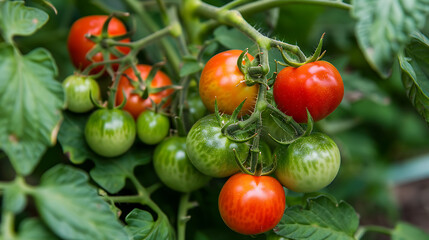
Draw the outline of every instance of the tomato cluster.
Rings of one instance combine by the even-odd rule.
[[[322,132],[299,136],[289,145],[270,144],[274,150],[274,155],[266,142],[268,136],[283,137],[280,132],[286,129],[274,121],[266,108],[254,108],[259,96],[261,84],[247,85],[248,76],[239,67],[247,64],[255,58],[238,50],[229,50],[213,56],[206,64],[201,74],[197,93],[190,90],[183,107],[188,116],[185,121],[192,125],[186,136],[167,136],[173,132],[170,125],[169,111],[173,91],[171,78],[160,70],[152,71],[152,66],[139,63],[123,71],[113,87],[107,108],[102,108],[100,89],[94,77],[75,74],[64,81],[68,110],[78,113],[88,112],[96,105],[101,108],[91,113],[86,124],[84,134],[88,146],[97,154],[108,158],[118,156],[128,151],[137,138],[146,145],[154,145],[153,166],[161,181],[172,190],[188,193],[204,186],[213,178],[228,178],[219,195],[218,204],[220,214],[226,225],[238,233],[254,235],[271,230],[278,224],[283,215],[286,204],[284,187],[297,192],[314,192],[329,185],[337,175],[340,165],[340,152],[335,142]],[[278,109],[277,115],[283,113],[292,117],[297,123],[307,122],[307,110],[315,121],[325,118],[340,104],[344,92],[341,77],[335,67],[326,62],[318,61],[305,64],[299,68],[287,67],[279,72],[272,86],[274,99]],[[96,44],[85,37],[89,34],[98,36],[108,16],[90,16],[77,20],[70,31],[68,45],[73,64],[81,70],[91,66],[91,64],[117,58],[114,54],[105,59],[97,53],[90,59],[86,59]],[[234,124],[253,117],[254,112],[263,124],[262,140],[253,145],[246,131],[236,132],[232,138],[225,129]],[[126,34],[126,27],[117,19],[112,17],[107,29],[109,37]],[[251,175],[248,169],[252,169],[249,159],[254,159],[254,153],[258,155],[257,171]],[[108,67],[117,70],[118,65],[101,64],[89,72],[94,73]],[[263,166],[275,168],[275,177],[264,176]],[[116,47],[124,55],[131,50],[123,47]],[[241,110],[234,112],[244,100]],[[238,65],[244,55],[246,60]],[[206,116],[206,109],[213,113]],[[268,101],[261,105],[268,106]]]

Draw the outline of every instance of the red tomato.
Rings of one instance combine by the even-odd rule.
[[[137,119],[140,113],[144,111],[148,108],[152,107],[151,98],[156,104],[160,103],[162,99],[168,97],[172,94],[173,90],[169,89],[156,93],[149,94],[149,96],[146,100],[142,98],[137,94],[132,93],[133,87],[125,76],[121,76],[118,86],[116,97],[116,105],[120,105],[124,99],[123,91],[125,91],[127,101],[123,109],[127,111],[132,114],[135,119]],[[151,87],[154,88],[172,85],[172,83],[170,79],[167,75],[160,71],[158,71],[153,79],[151,83]],[[152,67],[148,65],[140,64],[136,68],[140,71],[140,75],[143,80],[145,80],[149,73]],[[134,72],[132,68],[129,68],[123,72],[136,82],[138,79]],[[165,103],[168,104],[169,100]]]
[[[87,53],[94,47],[95,43],[85,37],[86,34],[99,35],[101,34],[103,24],[107,20],[108,16],[104,15],[95,15],[91,16],[88,16],[81,18],[74,22],[70,30],[68,38],[68,50],[72,61],[75,67],[81,70],[83,70],[92,63],[86,57]],[[127,32],[126,28],[122,22],[116,18],[112,18],[108,26],[108,32],[109,36],[116,36],[125,34]],[[95,62],[103,61],[103,57],[101,52],[99,52],[91,59]],[[127,55],[130,51],[130,48],[126,47],[116,47],[121,52]],[[95,74],[102,70],[103,66],[99,66],[91,70],[91,74]],[[129,42],[129,39],[125,39],[120,42]],[[114,63],[113,68],[117,69],[118,65]],[[111,55],[109,59],[115,59],[115,56]]]
[[[219,197],[219,210],[223,220],[229,228],[239,233],[248,235],[259,234],[271,230],[278,224],[281,219],[285,209],[285,193],[281,184],[275,178],[268,176],[254,176],[242,173],[238,173],[229,178],[221,190]]]
[[[342,79],[336,68],[330,63],[323,61],[310,62],[298,68],[288,67],[281,70],[278,74],[273,87],[273,91],[274,99],[278,106],[277,107],[286,114],[293,117],[296,122],[303,123],[307,121],[306,109],[307,108],[315,121],[323,119],[335,110],[341,102],[344,94],[344,87]]]
[[[237,61],[242,51],[240,50],[231,50],[222,52],[212,57],[206,64],[202,72],[199,85],[199,92],[204,105],[212,112],[214,112],[215,97],[217,100],[219,111],[231,115],[237,106],[245,99],[247,99],[240,113],[240,115],[250,114],[253,110],[256,100],[259,88],[257,84],[250,87],[244,83],[244,76],[239,69],[237,65]],[[252,61],[253,57],[251,55],[247,54],[248,58]]]

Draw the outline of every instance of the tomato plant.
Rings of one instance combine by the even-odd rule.
[[[91,99],[91,94],[94,100],[100,100],[100,89],[97,82],[92,78],[83,76],[71,75],[64,80],[63,85],[65,91],[66,99],[66,104],[68,109],[73,112],[79,113],[86,112],[92,109],[94,106]]]
[[[339,171],[341,159],[339,149],[333,140],[323,133],[313,133],[312,135],[300,138],[288,146],[282,146],[278,148],[275,153],[277,157],[278,162],[277,164],[276,175],[279,181],[286,187],[291,190],[298,192],[315,192],[329,185],[334,179]]]
[[[285,195],[282,185],[275,179],[268,176],[255,176],[239,173],[230,177],[224,185],[219,195],[219,211],[222,218],[226,225],[233,230],[242,234],[253,235],[263,233],[272,229],[278,224],[283,215],[285,208]]]
[[[88,39],[85,35],[89,34],[97,36],[101,34],[103,24],[107,20],[108,16],[104,15],[95,15],[83,17],[74,22],[70,29],[67,42],[68,51],[72,61],[73,65],[77,68],[82,70],[89,66],[93,62],[99,62],[109,60],[103,58],[102,52],[96,53],[90,61],[86,57],[88,53],[92,50],[95,45],[95,43]],[[109,23],[107,31],[109,36],[113,37],[122,35],[126,33],[126,27],[118,18],[112,18]],[[130,48],[121,46],[117,46],[117,50],[123,54],[127,54],[130,52]],[[93,74],[97,73],[103,69],[103,66],[97,66],[90,71]],[[129,38],[121,40],[123,42],[129,42]],[[110,55],[110,59],[115,59],[115,55]],[[114,68],[117,68],[118,64],[113,64]]]
[[[168,89],[158,92],[154,93],[150,93],[148,98],[144,99],[138,94],[133,92],[134,90],[138,90],[129,80],[127,77],[123,76],[120,79],[116,96],[116,104],[120,105],[124,100],[123,90],[125,92],[125,96],[127,101],[123,109],[129,112],[136,119],[143,112],[148,109],[152,107],[152,101],[157,104],[161,103],[162,100],[169,97],[173,91],[172,89]],[[151,83],[151,87],[154,88],[163,87],[171,85],[172,83],[170,79],[166,74],[161,71],[158,71],[153,79]],[[145,80],[149,73],[152,67],[148,65],[141,64],[137,65],[137,69],[140,73],[141,78]],[[124,71],[123,75],[127,75],[131,79],[137,83],[138,79],[134,72],[132,68],[128,68],[128,69]],[[170,100],[167,100],[164,106],[168,104]]]
[[[194,166],[200,171],[208,176],[217,177],[227,177],[239,171],[239,168],[236,163],[233,150],[236,150],[241,159],[246,159],[250,147],[245,143],[237,143],[228,139],[227,137],[222,134],[221,129],[222,127],[217,120],[215,115],[211,114],[202,118],[195,123],[189,132],[186,141],[186,147],[189,158]],[[223,123],[227,122],[229,117],[225,116],[222,119]]]
[[[330,63],[323,61],[317,61],[315,62],[307,63],[302,66],[297,68],[291,67],[286,67],[279,72],[276,78],[273,88],[274,98],[278,108],[286,114],[293,117],[296,122],[303,123],[307,121],[307,116],[306,109],[308,109],[314,121],[323,119],[335,110],[341,102],[344,94],[344,88],[341,76],[337,69]]]
[[[160,113],[156,113],[153,111],[143,111],[139,116],[137,120],[137,134],[139,138],[143,143],[147,144],[152,145],[156,144],[160,142],[168,135],[170,128],[170,123],[168,117]]]
[[[128,112],[117,109],[99,109],[90,115],[85,127],[85,138],[90,148],[99,155],[106,157],[116,157],[126,152],[131,147],[134,142],[136,131],[135,121]]]
[[[406,220],[428,229],[425,194],[419,194],[428,180],[429,170],[423,167],[429,153],[429,96],[428,32],[426,0],[409,1],[331,0],[304,1],[203,1],[199,0],[35,1],[0,0],[0,239],[150,239],[173,240],[198,239],[309,239],[366,239],[368,231],[389,235],[393,239],[429,239],[427,233],[401,221]],[[389,223],[393,228],[365,224],[370,222]],[[286,208],[274,197],[287,198]],[[310,112],[316,122],[306,118],[306,110]],[[164,185],[177,191],[158,190]],[[354,211],[353,204],[358,204],[360,212]],[[209,110],[217,113],[205,117]],[[273,185],[280,191],[269,191]]]
[[[207,184],[210,179],[210,177],[199,172],[191,163],[186,152],[186,137],[171,137],[166,139],[156,147],[153,159],[154,168],[161,181],[171,189],[182,192],[190,192],[198,189]]]
[[[241,116],[252,112],[255,104],[258,91],[258,86],[256,85],[249,87],[244,82],[244,76],[237,66],[237,61],[242,51],[240,50],[229,50],[217,54],[210,59],[205,65],[200,77],[199,92],[202,100],[204,104],[210,112],[214,112],[215,99],[217,99],[219,111],[231,115],[235,109],[242,101],[246,100],[240,112]],[[253,59],[252,55],[248,54],[247,55],[249,59]]]

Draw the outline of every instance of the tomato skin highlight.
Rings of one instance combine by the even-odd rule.
[[[67,41],[68,52],[69,52],[73,65],[78,69],[83,70],[91,64],[92,62],[86,58],[87,53],[95,46],[95,43],[85,37],[86,34],[96,35],[97,36],[101,34],[103,24],[107,20],[108,16],[106,15],[93,15],[89,16],[83,17],[74,22],[70,30]],[[118,18],[112,18],[108,26],[108,32],[109,36],[117,36],[125,34],[127,31],[125,26]],[[100,62],[104,60],[101,52],[98,52],[91,60],[95,62]],[[122,46],[116,48],[125,55],[130,52],[130,48]],[[99,72],[103,69],[103,66],[97,66],[91,70],[90,74],[95,74]],[[113,64],[112,66],[116,71],[119,64]],[[129,38],[121,40],[121,42],[130,42]],[[110,55],[110,59],[116,59],[117,57]]]
[[[82,113],[87,112],[92,109],[94,105],[90,99],[91,94],[95,101],[101,99],[100,93],[100,89],[98,84],[93,78],[82,76],[72,75],[67,77],[62,84],[64,88],[66,97],[67,107],[70,111],[77,113]]]
[[[136,130],[135,121],[129,113],[118,109],[99,109],[91,114],[86,124],[84,133],[86,141],[91,149],[98,154],[105,157],[116,157],[126,152],[131,147],[134,142],[136,134]]]
[[[275,154],[277,157],[277,167],[275,173],[277,178],[284,187],[296,192],[315,192],[329,185],[334,179],[339,171],[341,160],[339,149],[334,141],[325,134],[321,133],[314,133],[309,136],[302,137],[288,146],[281,146],[276,149]]]
[[[217,100],[219,111],[231,115],[237,106],[244,100],[247,99],[240,112],[239,116],[249,114],[253,111],[259,89],[258,84],[250,87],[243,82],[244,76],[239,69],[237,65],[237,61],[242,51],[240,50],[231,50],[219,53],[211,58],[206,64],[201,74],[199,86],[199,93],[204,104],[210,112],[214,112],[215,98]],[[251,61],[254,58],[249,54],[247,55]]]
[[[156,93],[151,93],[147,99],[143,99],[137,94],[131,93],[134,89],[133,85],[131,85],[128,78],[124,76],[122,76],[119,81],[115,101],[116,101],[116,105],[120,105],[124,100],[123,90],[124,90],[127,101],[123,109],[130,113],[135,119],[143,112],[152,107],[151,99],[157,104],[161,102],[165,98],[169,97],[173,93],[173,89],[169,89]],[[156,74],[151,83],[151,87],[155,88],[160,87],[172,85],[170,78],[166,74],[159,70]],[[141,78],[145,81],[152,67],[148,65],[142,64],[138,64],[137,68],[140,72]],[[138,81],[138,79],[134,72],[132,68],[128,68],[123,74],[127,74],[133,81]],[[169,100],[163,105],[166,106],[169,104]]]
[[[221,217],[227,226],[231,229],[239,233],[247,235],[251,235],[263,233],[272,229],[280,222],[284,212],[286,203],[284,190],[280,183],[275,179],[269,176],[254,176],[242,173],[238,173],[230,177],[225,184],[220,192],[218,205]]]
[[[292,116],[295,121],[299,123],[303,123],[307,122],[307,116],[306,109],[308,109],[314,121],[320,120],[326,117],[336,109],[341,102],[344,94],[344,87],[342,79],[337,69],[330,63],[323,61],[310,62],[298,68],[288,67],[284,68],[277,75],[273,88],[273,95],[278,108],[287,115]]]
[[[202,187],[208,183],[211,178],[198,171],[191,163],[186,153],[186,138],[174,136],[166,139],[157,146],[154,153],[153,162],[156,173],[165,185],[174,190],[181,192],[192,192]]]

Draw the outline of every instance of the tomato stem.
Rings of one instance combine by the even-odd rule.
[[[2,215],[1,231],[2,235],[2,239],[7,240],[11,240],[16,239],[16,234],[14,230],[15,228],[14,223],[15,219],[15,215],[10,211],[4,211]]]
[[[178,240],[185,240],[186,226],[187,221],[191,218],[187,215],[187,211],[191,208],[195,206],[195,205],[190,204],[189,201],[190,193],[183,193],[180,199],[178,212],[177,217],[177,224]]]
[[[354,236],[354,238],[358,240],[362,238],[368,231],[376,232],[388,235],[392,235],[393,230],[385,227],[372,225],[367,225],[369,226],[361,226],[356,232]]]

